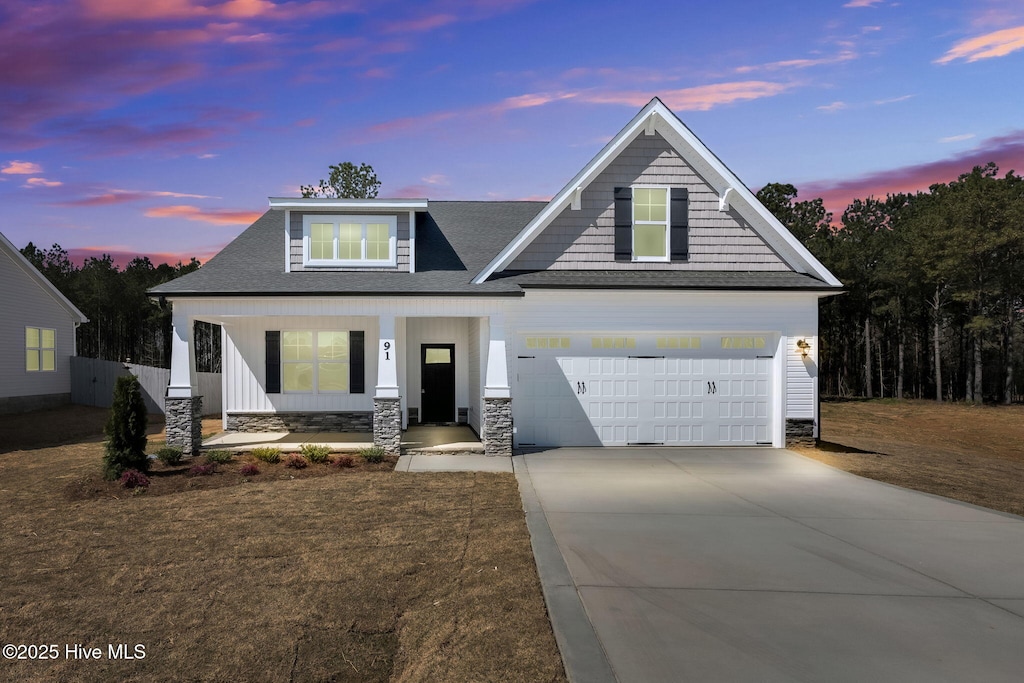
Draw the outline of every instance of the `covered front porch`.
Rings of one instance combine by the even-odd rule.
[[[511,402],[504,318],[500,301],[471,299],[457,302],[428,299],[337,299],[276,299],[247,301],[174,300],[172,365],[167,397],[168,441],[191,453],[202,447],[243,449],[263,444],[283,448],[304,443],[326,443],[339,450],[356,450],[375,444],[394,456],[413,449],[482,450],[489,455],[512,455]],[[198,320],[222,325],[223,434],[201,443],[197,417],[202,403],[196,387],[193,324]],[[460,432],[438,431],[430,426],[458,427]]]

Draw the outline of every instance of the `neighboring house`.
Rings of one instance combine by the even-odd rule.
[[[17,250],[4,235],[0,234],[0,413],[16,413],[70,402],[71,388],[70,357],[76,355],[76,328],[89,320]]]
[[[270,198],[270,210],[198,271],[160,286],[151,293],[173,303],[173,354],[167,405],[173,440],[190,450],[199,440],[191,328],[196,319],[223,325],[224,427],[244,431],[373,428],[375,442],[396,453],[402,428],[417,422],[467,423],[482,436],[487,453],[509,454],[513,446],[684,445],[784,445],[788,439],[818,435],[818,300],[839,292],[841,285],[659,99],[652,100],[549,202],[504,202]]]

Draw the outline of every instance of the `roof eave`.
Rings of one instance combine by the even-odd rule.
[[[424,198],[341,199],[331,198],[318,198],[268,197],[270,209],[282,210],[287,209],[351,209],[398,210],[424,210],[428,208],[428,200]]]

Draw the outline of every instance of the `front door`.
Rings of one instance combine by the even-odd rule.
[[[455,422],[455,373],[454,344],[423,344],[421,348],[422,388],[420,418],[420,422]]]

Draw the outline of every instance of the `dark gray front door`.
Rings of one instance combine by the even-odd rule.
[[[420,422],[455,422],[455,371],[454,344],[423,344],[421,352],[422,385]]]

